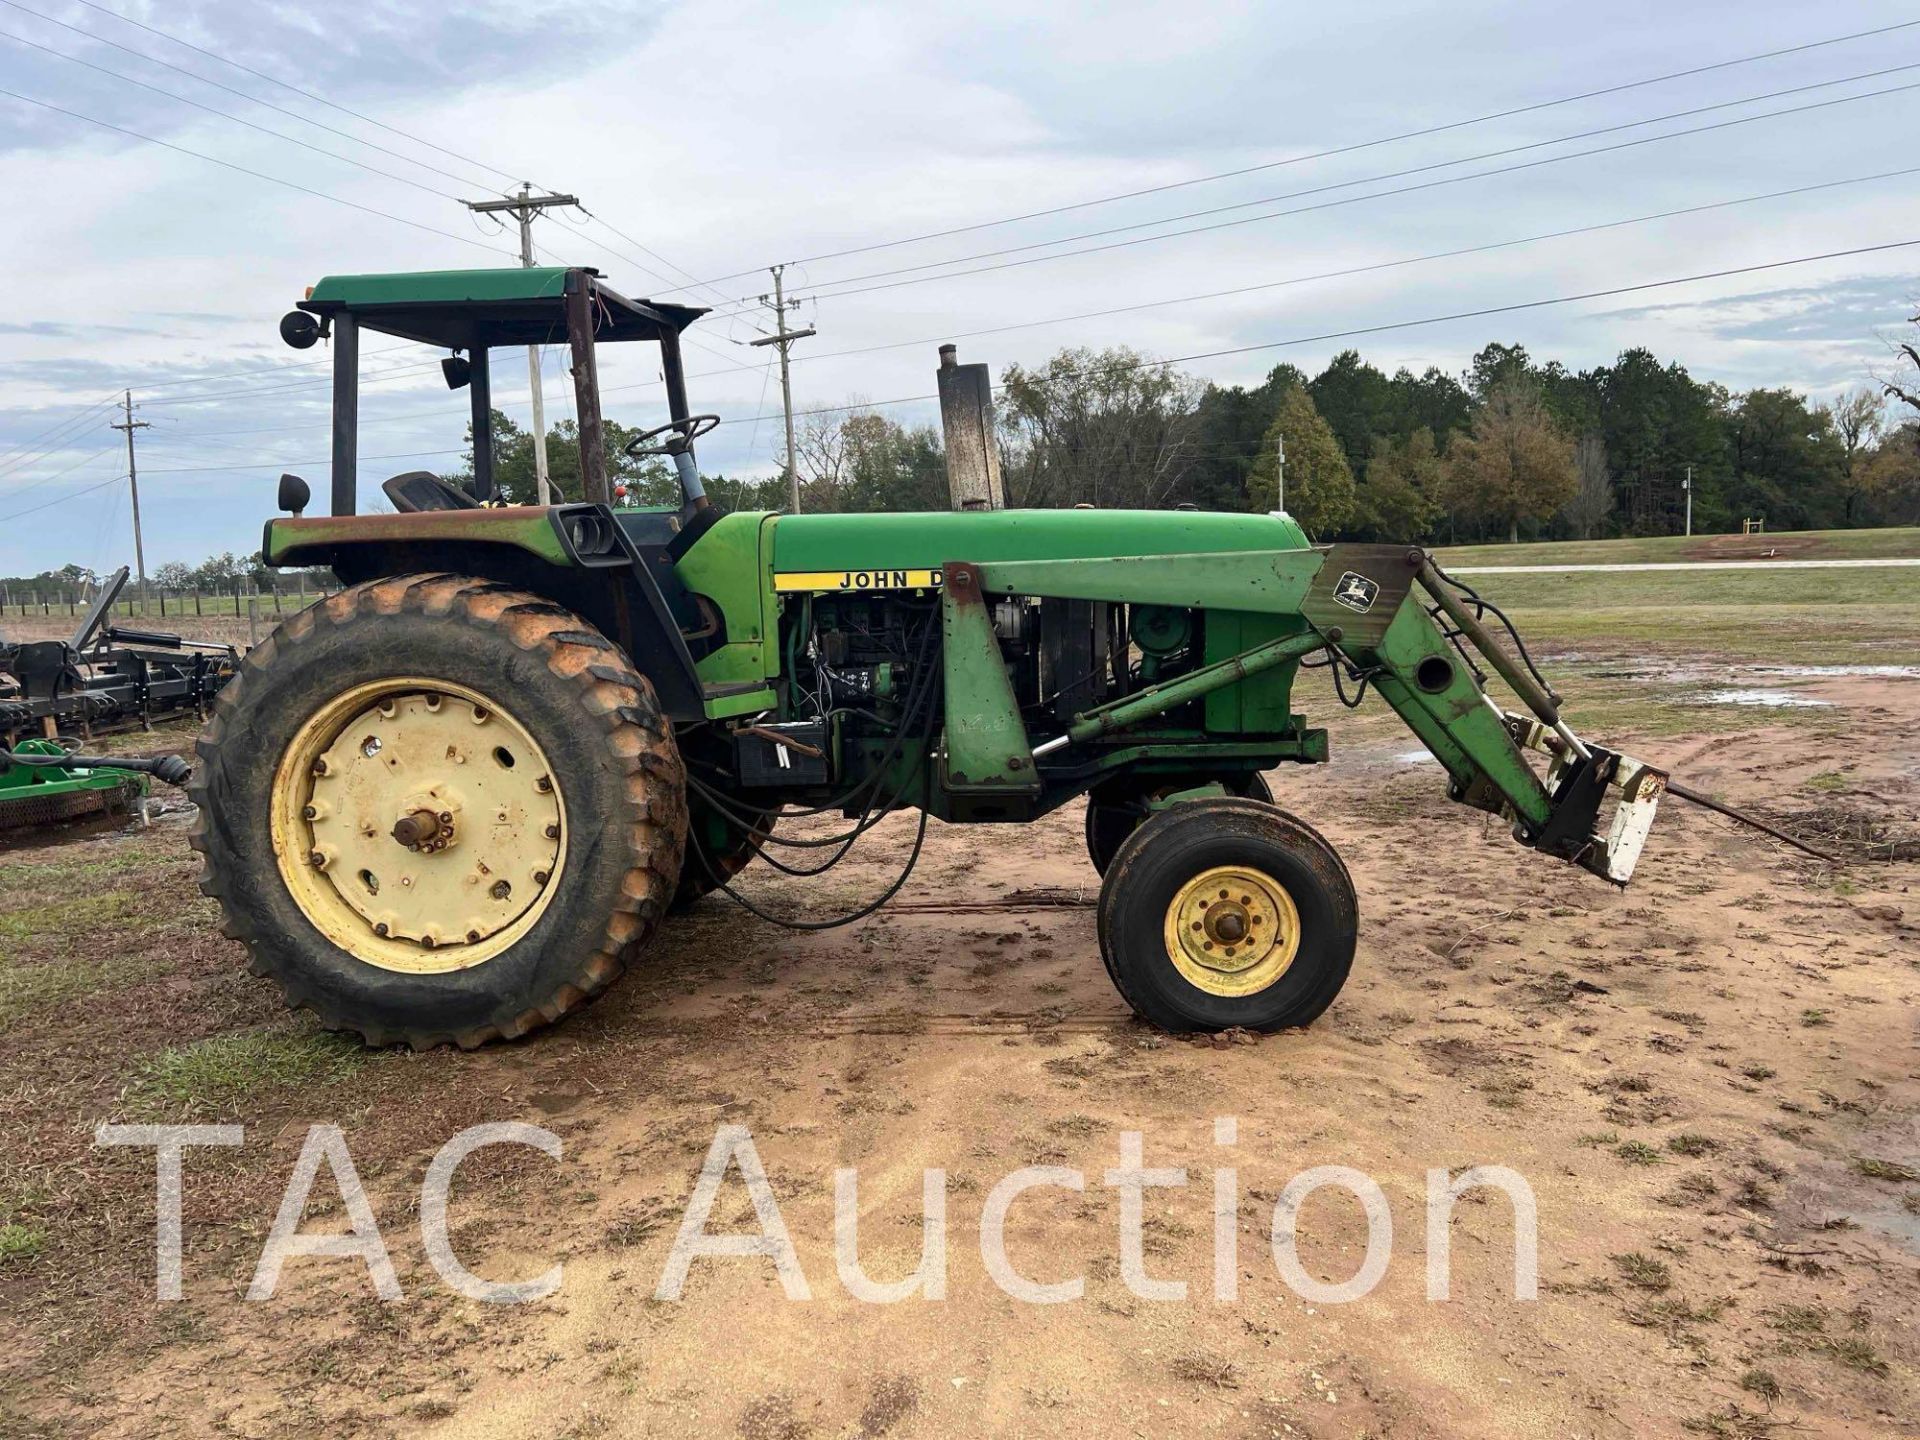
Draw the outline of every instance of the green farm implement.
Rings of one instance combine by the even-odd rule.
[[[670,913],[722,888],[757,857],[816,873],[892,811],[953,823],[1021,824],[1084,798],[1090,859],[1104,874],[1097,915],[1102,958],[1121,993],[1143,1017],[1174,1030],[1303,1025],[1330,1005],[1349,972],[1359,926],[1354,886],[1320,834],[1270,802],[1266,773],[1328,758],[1328,736],[1297,709],[1300,671],[1324,667],[1350,702],[1371,687],[1444,767],[1452,799],[1505,818],[1518,844],[1620,885],[1628,882],[1666,783],[1662,772],[1576,735],[1501,612],[1407,545],[1313,545],[1286,515],[1081,510],[845,515],[722,513],[703,492],[693,447],[719,420],[688,408],[679,339],[701,311],[625,298],[585,268],[329,277],[281,325],[290,344],[331,341],[335,383],[331,514],[307,516],[308,486],[288,475],[263,544],[270,565],[331,567],[347,588],[290,620],[248,656],[201,739],[193,786],[205,888],[289,1000],[374,1043],[473,1045],[557,1021],[671,933]],[[450,385],[469,388],[476,443],[470,486],[415,471],[384,482],[396,514],[357,515],[358,346],[364,330],[440,347]],[[586,500],[541,507],[494,503],[488,352],[530,343],[571,347]],[[630,449],[671,463],[682,487],[677,505],[612,505],[594,355],[613,341],[657,345],[670,418]],[[892,888],[849,915],[780,923],[817,927],[869,914],[907,878],[919,838]]]
[[[82,819],[133,813],[142,806],[149,792],[149,775],[176,785],[185,781],[189,767],[175,756],[159,760],[92,757],[70,753],[53,740],[23,740],[10,749],[0,748],[0,832]]]

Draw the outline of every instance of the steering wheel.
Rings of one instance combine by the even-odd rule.
[[[640,458],[675,455],[696,439],[712,431],[721,422],[718,414],[699,414],[672,421],[639,434],[625,446],[625,452],[629,457]],[[671,432],[674,438],[660,444],[649,443]]]

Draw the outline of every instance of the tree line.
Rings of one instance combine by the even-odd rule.
[[[1123,349],[1065,349],[1037,367],[1010,366],[1001,374],[995,408],[1009,505],[1267,510],[1284,504],[1314,538],[1451,542],[1676,534],[1684,527],[1690,475],[1694,529],[1711,534],[1760,518],[1771,531],[1920,523],[1920,340],[1894,343],[1888,373],[1826,400],[1780,386],[1735,392],[1638,347],[1586,372],[1533,358],[1522,345],[1489,343],[1455,376],[1436,367],[1388,373],[1347,349],[1314,376],[1282,363],[1255,386],[1220,386]],[[809,512],[945,510],[948,496],[941,436],[933,425],[906,425],[858,402],[804,418],[796,445],[802,509]],[[294,586],[294,577],[228,551],[196,564],[164,563],[149,579],[168,593],[224,593]],[[605,421],[610,474],[629,503],[671,504],[678,490],[668,465],[624,454],[637,429]],[[506,501],[536,500],[532,433],[498,411],[492,416],[496,485]],[[784,509],[789,497],[784,477],[704,476],[708,492],[726,509]],[[6,593],[39,601],[85,592],[99,577],[70,565],[0,580]],[[578,429],[564,419],[548,434],[549,475],[563,497],[581,497]],[[471,433],[465,466],[449,479],[471,479]]]
[[[1920,385],[1897,375],[1822,401],[1783,386],[1736,392],[1636,347],[1607,365],[1579,372],[1498,342],[1483,347],[1457,376],[1438,369],[1384,371],[1348,349],[1314,376],[1282,363],[1255,386],[1219,386],[1123,349],[1065,349],[1038,367],[1008,366],[995,396],[1009,505],[1267,510],[1283,504],[1318,539],[1461,541],[1661,535],[1684,529],[1690,480],[1694,529],[1715,533],[1758,518],[1774,531],[1920,523]],[[941,438],[933,425],[906,425],[859,403],[804,419],[796,448],[803,511],[942,510],[948,503]],[[631,461],[621,449],[631,432],[608,421],[611,472],[635,502],[669,503],[676,491],[660,461]],[[533,499],[531,435],[503,415],[495,415],[496,479],[508,499]],[[728,508],[783,508],[788,499],[783,478],[707,477],[708,489]],[[570,421],[549,436],[550,473],[565,494],[579,495],[578,438]],[[1910,347],[1900,358],[1920,373]]]

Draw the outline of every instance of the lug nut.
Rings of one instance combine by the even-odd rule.
[[[317,869],[324,869],[327,862],[325,855],[320,850],[315,850],[309,853],[308,859],[311,866]]]
[[[482,936],[480,931],[476,929],[472,929],[467,932],[466,939],[468,943],[477,943],[481,940]]]
[[[504,880],[498,880],[490,888],[490,896],[497,900],[504,900],[510,898],[511,890],[510,883]]]
[[[536,788],[539,793],[551,793],[553,787],[550,777],[543,775],[536,780]]]
[[[550,824],[545,827],[545,837],[549,839],[555,839],[559,838],[560,832],[560,827],[556,824]]]
[[[549,872],[543,870],[536,871],[533,878],[536,884],[542,886],[548,883],[549,877]]]
[[[377,936],[386,937],[389,933],[389,925],[385,922],[377,922],[374,927],[374,931]]]
[[[315,760],[312,765],[311,772],[315,777],[325,777],[328,773],[328,765],[324,757]]]
[[[318,808],[310,804],[303,808],[303,818],[308,821],[312,821],[318,817]]]

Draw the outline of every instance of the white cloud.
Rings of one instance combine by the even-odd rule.
[[[507,172],[579,193],[596,213],[676,264],[740,297],[766,288],[760,266],[1286,157],[1909,17],[1890,3],[1814,12],[1776,0],[1743,8],[1740,20],[1638,0],[1608,8],[1502,0],[1335,10],[1219,3],[936,7],[818,4],[536,5],[330,7],[149,4],[145,18]],[[280,468],[301,465],[323,489],[326,391],[320,368],[200,387],[142,388],[178,376],[301,363],[274,333],[278,317],[321,273],[489,264],[472,220],[455,204],[35,56],[0,48],[0,84],[455,234],[438,237],[66,119],[0,101],[0,192],[30,198],[7,229],[0,452],[127,382],[147,401],[148,555],[154,562],[254,544]],[[805,312],[822,333],[796,349],[799,404],[925,394],[939,338],[969,331],[1384,261],[1892,168],[1916,107],[1913,92],[1213,233],[820,302]],[[1029,363],[1066,344],[1127,344],[1156,355],[1219,350],[1908,237],[1915,177],[1448,260],[960,341],[964,358]],[[1353,343],[1375,364],[1458,367],[1486,340],[1512,340],[1581,369],[1637,344],[1723,383],[1836,387],[1879,355],[1874,329],[1898,325],[1912,258],[1897,255],[1373,336]],[[928,243],[806,263],[790,272],[799,293],[841,278],[1310,188],[1920,59],[1918,29],[1374,149]],[[465,408],[429,371],[367,388],[365,455],[457,447]],[[745,319],[698,326],[696,406],[740,418],[778,406]],[[11,498],[94,447],[91,426],[40,465],[0,470],[0,515],[112,474],[111,456]],[[506,181],[175,49],[169,57],[474,180]],[[538,239],[558,256],[603,267],[631,295],[663,288],[586,237],[642,260],[624,239],[545,221]],[[726,426],[702,450],[708,468],[770,468],[779,424]],[[1327,341],[1194,364],[1221,381],[1253,380],[1282,359],[1312,370],[1349,341]],[[0,573],[45,562],[44,531],[0,524]],[[45,513],[89,535],[105,523],[111,487]],[[609,412],[636,423],[662,414],[657,388],[614,392]],[[464,197],[478,189],[366,150],[354,153]],[[608,386],[652,378],[645,357],[610,355]],[[170,403],[195,390],[254,392],[202,406]],[[827,353],[918,339],[926,344],[835,359]],[[193,81],[148,67],[141,76],[185,93]],[[502,365],[499,398],[518,398],[517,367]],[[248,117],[293,132],[298,122],[253,109]],[[124,43],[159,52],[155,37],[122,29]],[[237,97],[199,89],[206,103],[242,109]],[[96,13],[60,11],[77,24],[110,28]],[[311,143],[345,150],[349,142],[309,128]],[[132,72],[130,56],[87,52]]]

